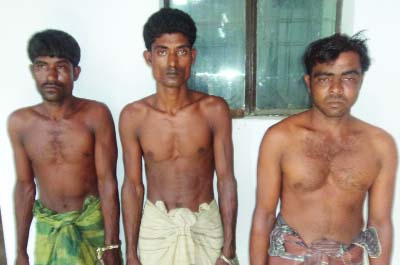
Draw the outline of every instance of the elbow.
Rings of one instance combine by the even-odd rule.
[[[122,196],[125,197],[126,195],[130,196],[134,195],[135,196],[142,197],[144,193],[144,187],[143,183],[136,183],[132,181],[130,181],[125,178],[125,179],[122,186]]]
[[[256,207],[253,214],[253,226],[260,228],[262,230],[266,227],[272,228],[275,224],[276,218],[276,214],[275,210],[269,210],[261,208],[262,207]]]
[[[25,204],[30,204],[34,202],[36,195],[36,186],[34,182],[18,181],[17,181],[15,186],[14,193],[14,200],[16,204],[16,205]]]
[[[392,218],[388,218],[384,220],[374,221],[368,222],[368,227],[373,227],[378,230],[379,233],[392,234],[393,228],[393,223],[391,219]]]
[[[14,191],[16,196],[18,195],[22,195],[31,197],[35,197],[36,193],[36,186],[34,182],[32,181],[25,181],[17,180],[15,185],[15,189]]]
[[[392,228],[393,226],[392,218],[390,214],[386,215],[377,217],[369,217],[367,225],[368,227],[385,228]]]
[[[109,178],[99,179],[98,182],[98,189],[100,196],[110,194],[118,194],[118,191],[116,177],[107,177]]]
[[[237,183],[236,178],[232,175],[228,176],[222,176],[218,177],[217,182],[218,189],[223,189],[226,187],[228,187],[230,189],[238,190],[237,189]]]

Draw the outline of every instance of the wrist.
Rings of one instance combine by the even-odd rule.
[[[118,243],[119,244],[106,245],[103,247],[98,247],[96,250],[97,255],[97,259],[100,261],[102,261],[103,256],[105,252],[108,252],[112,250],[118,249],[120,248],[120,244]]]
[[[236,254],[236,250],[234,246],[232,245],[224,245],[224,246],[221,251],[221,254],[228,258],[232,259],[235,258]]]
[[[237,257],[235,253],[235,256],[233,258],[229,258],[227,257],[223,254],[222,254],[218,257],[226,263],[230,265],[239,265],[239,262]]]
[[[126,256],[127,261],[137,261],[139,259],[137,253],[136,253],[132,251],[131,251],[128,253],[127,251]]]
[[[121,242],[118,236],[116,235],[114,236],[105,236],[104,243],[104,245],[112,245],[119,244],[120,246]]]

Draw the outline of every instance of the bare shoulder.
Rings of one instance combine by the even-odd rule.
[[[396,146],[395,141],[391,134],[381,128],[360,120],[356,118],[356,126],[360,129],[370,142],[375,149],[376,150],[383,155],[387,155],[392,154],[397,152],[396,150]]]
[[[88,99],[78,98],[75,110],[77,110],[71,115],[75,114],[86,122],[90,127],[95,128],[104,128],[103,126],[112,126],[113,128],[114,124],[111,112],[106,104],[98,101]]]
[[[31,106],[18,109],[14,111],[9,115],[8,120],[8,128],[10,132],[13,131],[19,131],[26,127],[27,127],[27,125],[31,123],[33,119],[34,118],[38,115],[37,111],[34,109],[36,109],[38,105],[34,105],[36,106]]]
[[[125,126],[130,124],[130,126],[134,126],[135,124],[139,124],[145,117],[147,113],[151,110],[155,100],[155,94],[154,94],[147,97],[141,99],[137,101],[132,102],[126,105],[122,110],[120,114],[119,120],[120,126]]]
[[[137,114],[146,110],[151,107],[151,103],[154,99],[155,98],[154,93],[153,95],[143,98],[137,101],[132,102],[124,106],[124,107],[121,112],[121,115],[126,115]]]
[[[275,124],[271,126],[267,129],[265,133],[264,138],[270,138],[274,141],[278,141],[278,140],[282,141],[287,142],[300,132],[303,128],[307,127],[306,119],[308,114],[305,112],[300,113],[292,115],[283,119]]]
[[[193,93],[195,93],[195,97],[199,99],[201,104],[208,108],[225,108],[229,109],[229,107],[227,103],[223,98],[218,96],[210,95],[201,92],[197,92],[197,91]]]
[[[197,96],[200,106],[200,107],[205,114],[208,114],[214,117],[217,116],[224,116],[229,117],[230,113],[229,110],[229,106],[225,100],[222,97],[210,95],[203,93],[199,92],[195,92],[197,93],[196,98]]]
[[[108,107],[105,103],[94,100],[79,98],[78,101],[78,109],[84,112],[88,113],[92,115],[94,114],[103,115],[110,113],[110,111]]]

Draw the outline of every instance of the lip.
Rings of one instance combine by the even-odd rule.
[[[346,100],[344,98],[338,97],[328,97],[325,99],[326,103],[331,104],[344,104]]]
[[[344,101],[329,101],[325,102],[331,107],[335,108],[343,106],[345,103]]]
[[[167,76],[171,76],[174,77],[179,75],[179,73],[177,72],[167,72],[166,74]]]
[[[166,69],[165,70],[166,75],[175,76],[179,75],[180,74],[180,70],[176,69],[178,68],[172,67],[170,67]]]
[[[61,89],[61,87],[57,85],[44,85],[43,88],[45,90],[56,90]]]

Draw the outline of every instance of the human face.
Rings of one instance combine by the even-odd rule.
[[[312,99],[313,109],[320,111],[324,115],[328,117],[342,117],[349,114],[352,106],[355,102],[362,84],[363,76],[359,56],[357,53],[351,51],[341,53],[335,61],[326,63],[317,63],[312,69],[311,75],[305,75],[305,81]]]
[[[196,54],[196,50],[190,47],[190,44],[187,38],[181,33],[172,33],[170,34],[164,34],[157,38],[153,42],[151,51],[145,51],[144,54],[145,59],[148,65],[152,67],[153,75],[157,83],[157,88],[179,88],[186,87],[187,82],[190,77],[191,67],[195,60]]]
[[[70,61],[64,58],[44,56],[40,56],[36,58],[31,66],[31,71],[38,90],[45,102],[62,103],[65,98],[72,96],[73,82],[78,79],[80,71],[80,67],[74,67]]]

